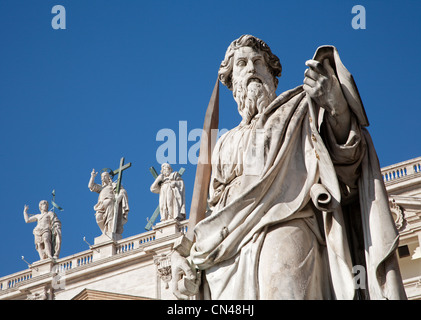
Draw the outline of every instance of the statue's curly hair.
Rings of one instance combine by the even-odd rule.
[[[236,49],[243,47],[249,47],[260,50],[261,54],[262,53],[272,75],[273,75],[275,87],[277,87],[278,83],[277,77],[281,77],[282,66],[278,57],[273,54],[269,46],[262,40],[258,38],[251,35],[242,35],[241,37],[233,41],[228,48],[226,52],[224,60],[221,63],[218,73],[218,77],[221,82],[231,90],[232,90],[232,81],[233,59],[234,53]]]

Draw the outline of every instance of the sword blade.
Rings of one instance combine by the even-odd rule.
[[[191,204],[188,227],[186,237],[192,241],[194,240],[194,228],[196,224],[205,218],[207,207],[207,202],[211,172],[211,157],[216,137],[217,132],[219,119],[219,79],[217,79],[208,106],[205,116],[204,124],[202,134],[198,161]]]

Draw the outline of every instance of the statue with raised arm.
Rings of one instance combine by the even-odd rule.
[[[103,172],[101,175],[101,185],[95,183],[95,178],[98,173],[93,169],[91,173],[91,177],[89,181],[88,188],[93,192],[97,192],[99,195],[97,204],[94,206],[96,221],[103,234],[106,234],[112,238],[113,234],[121,235],[123,232],[123,225],[127,222],[129,209],[127,192],[122,186],[118,194],[115,193],[116,185],[112,180],[108,172]],[[115,222],[117,225],[113,226]]]
[[[54,212],[48,210],[48,202],[45,200],[41,200],[39,206],[40,214],[29,215],[28,212],[29,207],[25,204],[23,214],[26,223],[38,222],[33,231],[35,242],[35,247],[39,254],[41,260],[49,258],[52,259],[58,259],[61,246],[61,223],[57,216]]]
[[[161,172],[150,187],[151,192],[155,193],[159,193],[159,205],[161,220],[162,221],[174,219],[179,220],[184,220],[186,216],[185,207],[185,195],[184,182],[179,173],[173,171],[171,166],[168,162],[161,165]]]
[[[194,225],[194,236],[185,235],[176,242],[172,256],[173,292],[181,300],[193,295],[206,299],[404,299],[405,295],[396,254],[399,237],[390,210],[377,156],[367,128],[368,121],[353,77],[342,63],[336,47],[326,46],[318,48],[313,58],[307,61],[303,84],[279,95],[275,93],[282,68],[280,61],[265,42],[251,35],[244,35],[230,44],[219,69],[219,79],[232,93],[242,119],[238,125],[223,135],[217,142],[213,150],[207,216]],[[355,275],[356,266],[360,273]]]

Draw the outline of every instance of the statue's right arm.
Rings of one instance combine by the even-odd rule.
[[[158,176],[153,183],[150,188],[151,192],[156,193],[160,193],[161,186],[160,185],[162,181],[163,177],[161,173],[159,176],[158,174]]]
[[[97,171],[96,173],[94,168],[91,173],[91,177],[88,184],[88,189],[89,187],[90,191],[94,192],[98,192],[99,193],[100,191],[100,190],[98,191],[98,187],[95,187],[100,185],[95,184],[95,182],[94,181],[97,174]]]
[[[23,213],[24,215],[24,219],[26,223],[29,223],[37,221],[37,220],[36,216],[33,216],[29,217],[27,212],[28,208],[27,204],[26,206],[25,204]]]
[[[198,293],[197,291],[188,291],[187,288],[180,288],[180,280],[184,280],[182,279],[185,278],[189,281],[197,283],[201,279],[197,279],[196,272],[197,272],[194,266],[189,262],[187,258],[182,256],[179,252],[173,251],[171,255],[171,259],[172,269],[171,267],[172,275],[172,279],[171,281],[173,294],[180,300],[186,300],[190,297]]]
[[[172,292],[179,300],[185,300],[192,296],[197,294],[198,292],[201,280],[200,273],[190,258],[190,252],[193,242],[184,235],[174,241],[173,251],[171,255],[172,273]]]

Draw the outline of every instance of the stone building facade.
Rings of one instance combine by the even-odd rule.
[[[386,167],[382,169],[382,174],[389,197],[389,201],[392,213],[395,219],[396,225],[400,233],[400,241],[398,250],[400,267],[406,292],[409,299],[421,300],[421,157],[417,158]]]
[[[69,300],[76,299],[85,300],[98,299],[102,300],[167,299],[175,299],[168,285],[171,278],[171,269],[169,257],[174,240],[186,231],[188,220],[180,222],[174,220],[159,223],[150,231],[116,241],[101,241],[103,237],[97,237],[90,249],[76,254],[58,259],[55,263],[48,259],[38,261],[30,265],[28,269],[0,278],[0,300],[30,300],[34,299],[49,300]]]
[[[33,263],[28,269],[0,278],[0,300],[137,300],[160,299],[175,299],[170,289],[171,273],[171,262],[169,256],[176,238],[186,232],[188,220],[180,222],[174,220],[158,223],[151,231],[116,241],[99,239],[88,250],[58,259],[54,264],[51,260],[43,260]],[[399,262],[406,292],[409,299],[421,300],[421,157],[386,167],[382,169],[383,178],[389,195],[390,206],[400,233]]]

